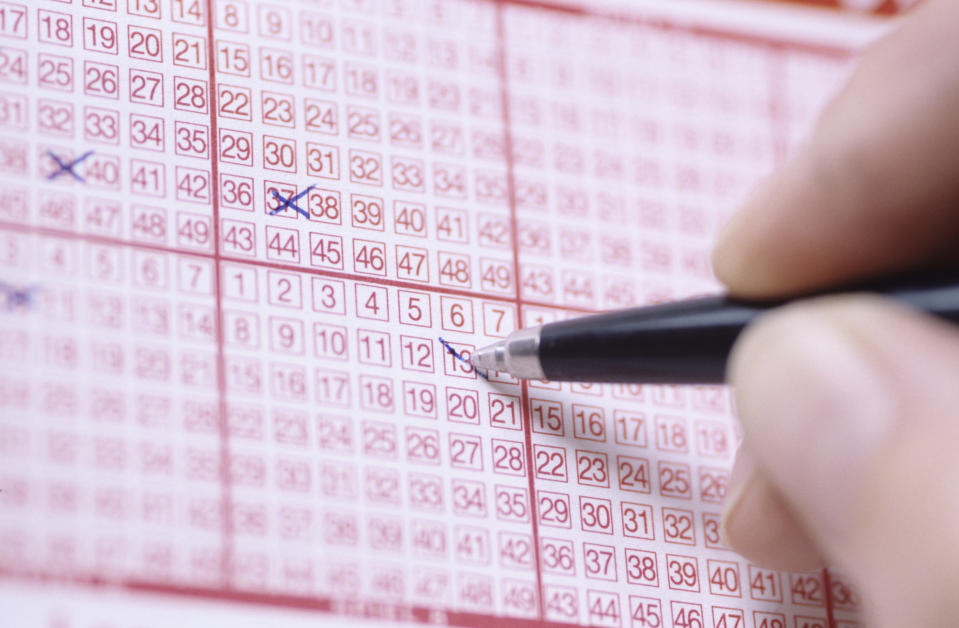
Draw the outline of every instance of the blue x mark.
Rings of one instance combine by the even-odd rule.
[[[275,198],[282,203],[280,207],[270,212],[270,215],[275,215],[283,211],[289,206],[309,220],[309,213],[298,206],[296,203],[299,199],[308,194],[315,186],[315,184],[309,186],[306,190],[296,195],[289,198],[285,198],[274,189],[270,190]]]
[[[34,286],[25,288],[18,288],[4,282],[0,282],[0,293],[6,293],[6,310],[12,310],[18,307],[28,308],[32,305],[33,292],[39,289],[38,286]]]
[[[74,171],[74,167],[94,154],[94,151],[88,151],[68,164],[51,151],[47,150],[47,154],[58,164],[59,169],[48,176],[48,180],[52,180],[65,172],[70,174],[78,181],[82,183],[84,182],[83,178]]]

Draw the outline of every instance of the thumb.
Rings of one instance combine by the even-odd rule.
[[[731,359],[730,371],[745,436],[765,481],[773,485],[821,555],[848,574],[863,596],[874,627],[959,625],[959,527],[959,330],[874,296],[828,297],[787,307],[755,324],[740,340]]]

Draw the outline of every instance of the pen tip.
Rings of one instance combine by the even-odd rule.
[[[505,346],[504,341],[500,341],[491,345],[479,349],[471,355],[470,360],[473,367],[478,371],[503,371],[505,367],[505,362],[503,361]]]

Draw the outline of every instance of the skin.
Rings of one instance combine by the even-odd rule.
[[[959,626],[959,434],[959,332],[957,328],[875,296],[855,295],[805,300],[764,317],[743,334],[730,359],[730,375],[745,436],[729,485],[723,531],[733,547],[756,564],[797,571],[835,565],[853,582],[864,601],[870,627]],[[959,261],[959,1],[929,0],[904,19],[900,27],[864,53],[848,85],[827,108],[814,131],[797,153],[758,188],[721,234],[714,252],[714,270],[733,294],[749,297],[782,296],[904,270],[952,265]]]

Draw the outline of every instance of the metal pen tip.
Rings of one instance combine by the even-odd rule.
[[[474,368],[479,371],[506,371],[506,341],[499,341],[491,345],[481,348],[472,354],[470,358],[471,363]]]
[[[505,339],[482,348],[472,354],[470,360],[473,367],[479,372],[486,372],[495,371],[508,374],[521,379],[545,379],[538,355],[539,350],[541,326],[537,326],[516,331],[512,333]]]

